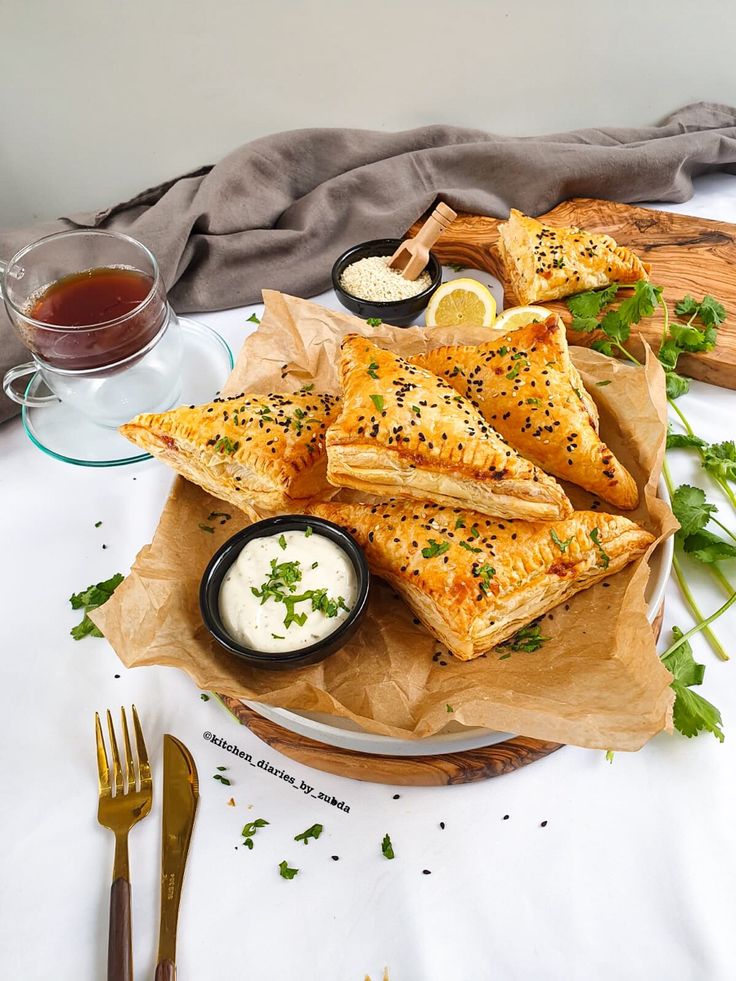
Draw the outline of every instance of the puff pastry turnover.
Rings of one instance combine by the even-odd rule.
[[[549,473],[572,482],[621,509],[632,509],[638,504],[638,491],[633,478],[599,437],[597,412],[569,355],[564,326],[560,318],[551,315],[546,321],[529,324],[477,347],[469,346],[442,347],[411,360],[443,378],[478,407],[486,422],[493,427],[522,455]]]
[[[375,505],[328,503],[312,505],[310,512],[337,523],[354,535],[365,551],[372,572],[388,581],[403,597],[428,630],[462,660],[472,659],[512,636],[520,628],[579,592],[615,573],[645,552],[655,537],[625,517],[593,512],[576,512],[568,519],[551,523],[491,519],[471,510],[393,500]]]
[[[348,335],[343,342],[341,366],[343,397],[342,412],[327,432],[328,480],[336,486],[349,487],[379,496],[399,496],[469,507],[487,514],[549,521],[568,515],[573,509],[558,483],[517,454],[485,421],[473,405],[439,377],[356,335]]]
[[[338,412],[339,399],[329,394],[298,394],[242,395],[192,407],[182,407],[160,414],[142,414],[120,428],[120,432],[134,443],[169,465],[180,474],[220,499],[228,501],[256,518],[262,512],[298,509],[313,498],[334,493],[326,479],[325,431]]]
[[[565,297],[583,291],[603,287],[613,282],[629,283],[648,278],[646,267],[632,251],[618,244],[608,235],[589,232],[573,227],[551,227],[512,208],[508,221],[500,224],[498,248],[506,270],[508,280],[520,305]]]

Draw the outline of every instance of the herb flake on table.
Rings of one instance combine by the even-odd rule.
[[[216,773],[213,775],[213,779],[225,785],[229,786],[231,785],[231,781],[220,773]]]
[[[383,856],[387,859],[391,860],[395,858],[395,855],[391,839],[388,833],[386,833],[382,841],[381,848]]]
[[[304,845],[308,845],[309,839],[317,840],[323,832],[323,824],[316,823],[309,828],[294,837],[295,842],[301,841]]]
[[[253,323],[259,326],[261,320],[254,311],[246,320],[247,323]]]
[[[107,580],[88,586],[86,590],[73,594],[69,599],[73,610],[84,610],[83,619],[75,626],[71,628],[70,633],[75,640],[80,640],[86,636],[103,637],[102,633],[88,616],[90,612],[105,604],[115,590],[124,581],[124,575],[117,573]]]
[[[251,822],[246,823],[241,831],[242,843],[248,850],[253,850],[253,838],[259,829],[269,825],[269,822],[263,819],[259,818]]]
[[[99,528],[102,524],[103,522],[100,520],[99,520],[95,522],[94,526],[95,528]]]
[[[204,701],[208,701],[210,696],[209,695],[205,693],[201,693],[200,695],[200,699]]]
[[[286,860],[279,863],[279,873],[282,878],[290,880],[294,878],[300,871],[298,868],[292,868],[288,866]]]

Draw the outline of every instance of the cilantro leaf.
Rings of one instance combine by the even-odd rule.
[[[569,538],[564,541],[561,540],[553,528],[550,532],[550,537],[552,541],[559,549],[561,553],[565,553],[570,544],[574,541],[574,536]]]
[[[610,304],[615,298],[619,288],[617,284],[612,284],[604,289],[597,291],[587,291],[571,297],[566,301],[568,308],[575,318],[590,318],[595,319],[602,309]]]
[[[541,636],[541,618],[519,629],[512,637],[498,645],[498,649],[507,649],[509,654],[503,656],[510,656],[511,651],[518,652],[522,651],[528,653],[536,652],[544,643],[548,638]]]
[[[450,542],[438,542],[434,539],[430,538],[428,541],[428,546],[422,549],[422,556],[427,559],[443,554],[449,550],[450,546]]]
[[[671,338],[681,350],[689,352],[711,351],[716,346],[717,336],[715,327],[711,325],[706,327],[703,332],[693,325],[684,325],[676,323],[670,323],[669,330]]]
[[[665,371],[666,391],[667,397],[674,400],[685,394],[689,391],[689,380],[676,373],[675,371]]]
[[[701,448],[707,445],[705,441],[693,434],[668,433],[666,441],[666,449],[679,448]]]
[[[472,553],[480,553],[483,549],[474,547],[467,542],[462,541],[458,543],[460,547]]]
[[[390,837],[387,833],[383,838],[381,847],[382,853],[386,859],[394,859],[395,855]]]
[[[317,840],[319,838],[323,830],[323,824],[316,823],[309,828],[294,837],[294,841],[302,841],[306,846],[310,838]]]
[[[613,357],[613,348],[611,342],[605,338],[598,338],[591,344],[591,348],[610,357]]]
[[[609,310],[601,321],[600,327],[611,340],[621,344],[628,340],[630,335],[630,322],[625,321],[621,315],[619,310]]]
[[[726,309],[715,298],[710,295],[706,295],[700,304],[698,316],[704,325],[717,327],[726,320]]]
[[[703,467],[712,474],[726,480],[736,481],[736,443],[732,440],[705,446],[703,457]]]
[[[622,322],[628,325],[632,324],[638,324],[643,317],[650,316],[659,304],[663,292],[662,287],[656,286],[647,280],[640,280],[634,284],[633,294],[622,302],[618,307],[617,312]]]
[[[722,560],[732,559],[736,558],[736,547],[718,536],[706,530],[699,530],[685,537],[684,544],[684,551],[705,564],[712,564]]]
[[[88,586],[86,590],[73,594],[70,598],[71,607],[75,610],[84,609],[83,619],[69,631],[74,640],[79,640],[86,636],[103,637],[102,631],[88,618],[88,613],[105,604],[119,585],[123,582],[124,576],[118,573],[107,580]]]
[[[724,735],[721,729],[722,721],[719,710],[696,692],[691,691],[691,687],[702,684],[705,670],[704,666],[695,662],[689,642],[685,642],[670,654],[662,658],[662,662],[673,676],[671,686],[675,693],[675,701],[673,711],[673,721],[676,729],[689,738],[696,736],[702,731],[711,732],[720,742],[724,742]],[[684,635],[680,629],[674,625],[672,632],[674,639],[678,640]]]
[[[677,316],[688,316],[696,314],[698,312],[699,306],[698,302],[688,293],[684,298],[676,302],[674,309]]]
[[[297,868],[290,868],[285,860],[279,863],[279,873],[282,878],[287,879],[292,879],[301,871]]]
[[[598,551],[600,559],[599,565],[600,565],[605,569],[609,568],[610,558],[604,549],[600,541],[600,532],[598,527],[594,527],[589,534],[590,539],[592,540]]]
[[[682,538],[686,538],[691,535],[704,529],[713,514],[718,510],[716,506],[707,502],[705,492],[700,488],[684,484],[677,487],[672,496],[672,510],[681,526],[677,534]]]
[[[465,521],[462,517],[458,517],[455,524],[455,530],[461,529],[466,527],[466,525]]]
[[[371,362],[368,367],[367,374],[373,379],[377,379],[378,375],[377,370],[379,366],[377,362]]]
[[[282,550],[285,550],[287,547],[287,543],[284,534],[282,533],[277,540],[279,545]]]
[[[370,398],[378,412],[381,412],[384,407],[384,398],[379,394],[371,394]]]
[[[570,324],[570,329],[577,332],[586,333],[590,333],[599,328],[599,323],[595,316],[588,317],[574,317]]]

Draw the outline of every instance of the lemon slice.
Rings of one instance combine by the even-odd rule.
[[[468,278],[460,278],[442,284],[433,295],[428,306],[425,321],[427,326],[483,326],[490,327],[494,325],[496,310],[496,302],[490,291],[478,281]]]
[[[552,312],[540,306],[516,306],[504,311],[495,321],[493,324],[494,329],[505,331],[515,330],[535,321],[545,321]]]

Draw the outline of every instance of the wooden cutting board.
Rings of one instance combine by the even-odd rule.
[[[579,198],[564,202],[539,218],[550,225],[574,225],[590,231],[610,234],[619,244],[630,247],[651,267],[650,278],[653,283],[664,287],[664,296],[673,315],[675,302],[688,293],[699,299],[710,293],[726,307],[727,319],[719,329],[717,347],[709,353],[681,356],[677,369],[684,375],[736,390],[736,225],[728,223],[646,209],[603,200]],[[500,219],[462,213],[433,248],[440,261],[485,270],[503,282],[506,308],[517,302],[505,281],[502,264],[496,248]],[[638,358],[643,352],[638,333],[657,351],[661,338],[661,311],[635,328],[628,348]],[[589,346],[599,333],[586,335],[568,331],[570,344]],[[563,301],[541,304],[560,314],[567,324],[572,319]],[[413,235],[418,230],[421,220],[409,232]]]

